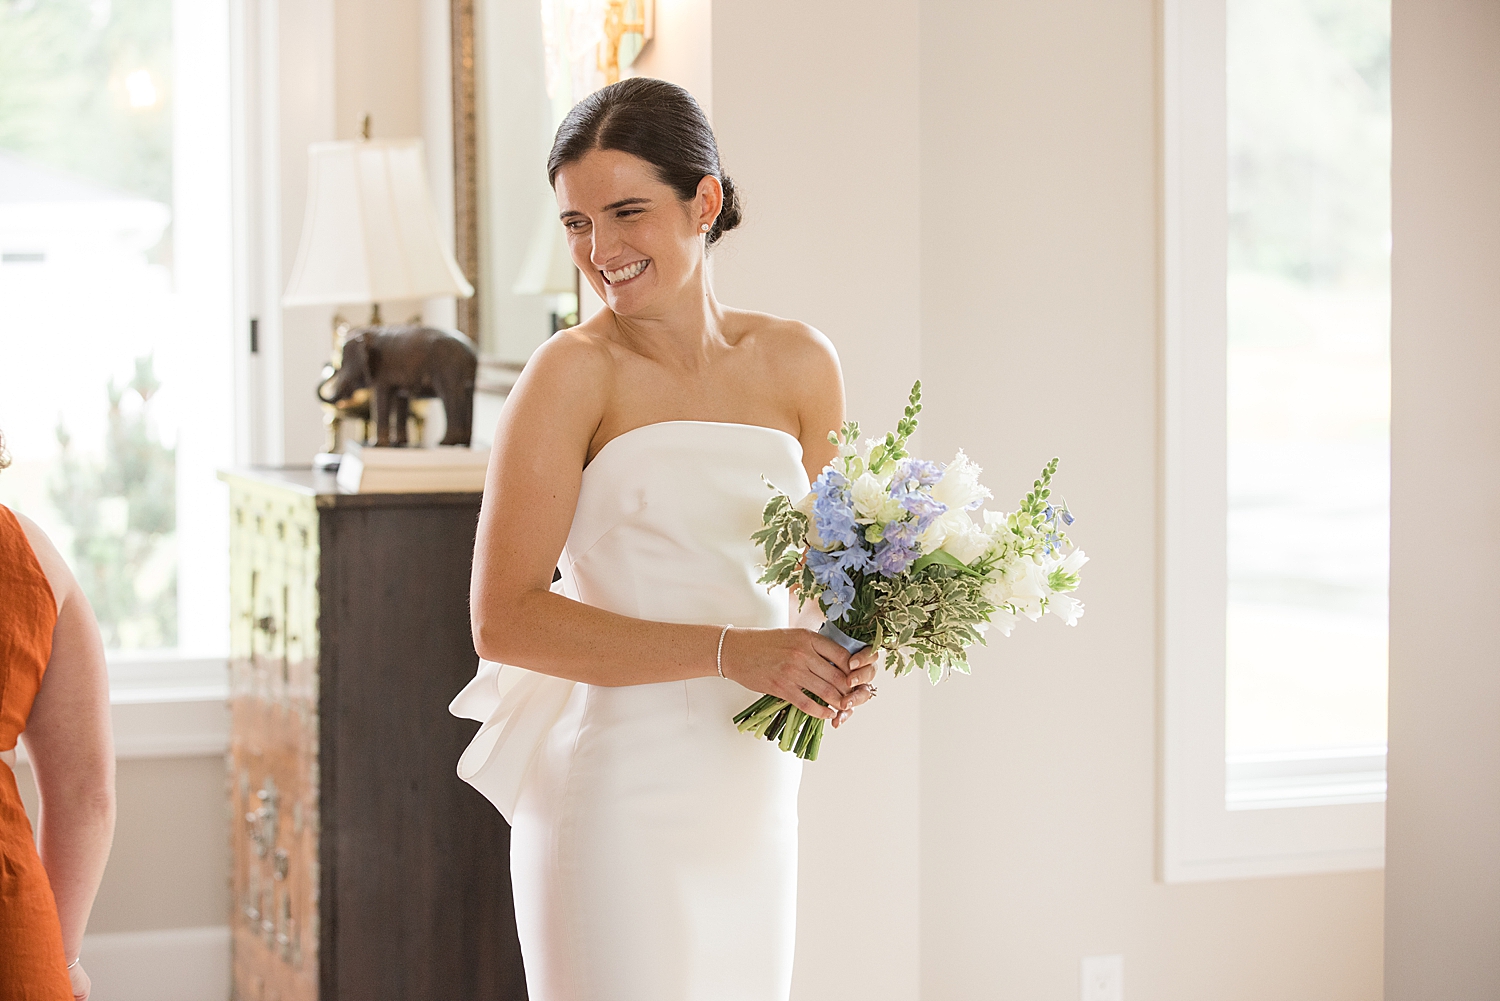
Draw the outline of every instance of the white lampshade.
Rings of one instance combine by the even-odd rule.
[[[443,296],[472,297],[473,287],[466,279],[442,239],[426,180],[421,140],[368,140],[356,142],[332,142],[311,144],[308,198],[296,264],[282,301],[285,306],[370,302]]]
[[[537,227],[527,247],[526,254],[512,290],[515,295],[570,294],[577,290],[578,272],[572,260],[564,228],[557,218],[555,206],[547,206],[542,213]]]

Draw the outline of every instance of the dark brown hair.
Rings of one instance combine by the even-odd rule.
[[[701,108],[689,92],[677,85],[653,78],[634,77],[606,86],[583,99],[570,111],[558,129],[548,161],[548,182],[554,184],[559,169],[595,150],[615,150],[631,154],[651,164],[661,181],[674,189],[682,201],[692,200],[703,177],[713,175],[723,187],[723,205],[705,240],[710,246],[742,222],[742,208],[733,181],[722,171],[715,136]]]

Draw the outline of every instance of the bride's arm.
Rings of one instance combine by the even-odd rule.
[[[477,534],[471,588],[471,617],[475,648],[481,657],[595,685],[616,686],[682,680],[715,674],[721,626],[668,624],[615,614],[550,592],[551,579],[574,515],[589,446],[601,419],[612,368],[607,350],[581,334],[562,332],[536,352],[507,400],[494,439]],[[732,629],[723,644],[724,673],[750,689],[783,697],[811,714],[828,718],[834,714],[802,693],[807,688],[837,709],[844,707],[852,686],[847,677],[848,655],[835,644],[805,629]]]

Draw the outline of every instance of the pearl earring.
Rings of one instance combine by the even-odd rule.
[[[705,233],[709,232],[710,228],[711,228],[709,224],[705,223],[700,226],[701,232]]]

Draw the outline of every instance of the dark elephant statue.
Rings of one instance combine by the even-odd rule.
[[[439,329],[416,326],[383,326],[359,328],[346,338],[340,367],[317,388],[322,402],[334,404],[350,398],[359,388],[371,388],[371,413],[376,426],[376,444],[406,446],[410,399],[437,398],[442,401],[447,423],[442,445],[467,445],[471,443],[473,399],[478,361],[472,344],[461,335]]]

